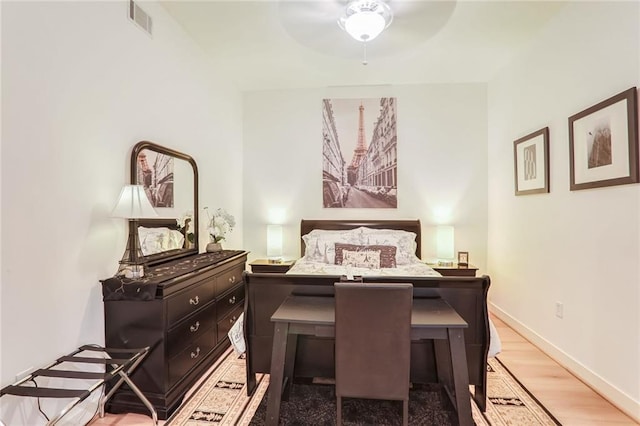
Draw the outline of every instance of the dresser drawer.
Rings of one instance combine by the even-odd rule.
[[[208,279],[183,292],[171,297],[167,301],[167,319],[169,327],[183,318],[188,315],[195,312],[214,299],[214,294],[215,280]]]
[[[217,326],[217,331],[218,341],[222,341],[222,339],[228,339],[227,335],[229,331],[238,318],[243,312],[243,307],[242,305],[235,308],[225,317],[218,321]]]
[[[216,282],[216,296],[222,294],[242,281],[242,276],[244,269],[244,265],[242,264],[235,267],[229,269],[225,271],[217,277]]]
[[[176,383],[190,371],[194,367],[203,360],[214,348],[216,339],[215,332],[215,328],[210,328],[203,333],[200,337],[191,343],[188,347],[173,358],[169,360],[168,367],[169,388]]]
[[[217,319],[219,320],[226,316],[229,312],[237,306],[243,306],[244,296],[244,285],[242,284],[235,289],[217,299],[216,303],[217,311]]]
[[[216,312],[217,307],[214,302],[207,307],[188,319],[180,323],[172,330],[168,332],[167,343],[167,350],[169,358],[171,358],[183,350],[193,341],[197,339],[211,328],[215,328],[217,319]]]
[[[136,299],[104,300],[105,346],[112,348],[124,348],[152,346],[156,348],[142,362],[134,374],[134,382],[149,399],[160,419],[167,419],[182,402],[186,394],[229,346],[229,338],[218,339],[217,323],[238,307],[245,306],[242,300],[243,274],[248,253],[235,250],[232,256],[221,259],[232,251],[218,254],[205,253],[185,256],[175,261],[158,260],[154,266],[159,274],[146,274],[142,280],[135,280],[134,287],[149,284],[155,286],[154,299],[149,301]],[[115,413],[135,412],[148,415],[149,409],[137,396],[129,386],[120,386],[106,404],[106,409]],[[103,292],[113,290],[128,280],[113,277],[103,281]]]

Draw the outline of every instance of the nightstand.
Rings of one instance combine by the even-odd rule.
[[[452,266],[441,266],[437,264],[427,264],[432,268],[444,276],[458,276],[475,277],[478,268],[470,264],[467,266],[462,266],[455,264]]]
[[[254,259],[250,264],[252,272],[257,273],[285,273],[292,267],[295,262],[294,260],[284,260],[277,263],[273,263],[266,259]]]

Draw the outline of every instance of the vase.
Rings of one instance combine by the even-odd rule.
[[[222,250],[222,246],[220,242],[216,243],[212,242],[207,244],[206,249],[207,252],[215,252],[220,251]]]

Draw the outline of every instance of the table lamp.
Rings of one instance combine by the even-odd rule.
[[[267,254],[269,263],[282,263],[282,248],[283,244],[282,229],[282,225],[267,225]]]
[[[438,264],[440,266],[453,266],[454,252],[454,227],[449,225],[442,225],[437,227],[436,237]]]
[[[148,198],[142,185],[125,185],[121,191],[116,204],[111,213],[111,217],[115,217],[129,219],[129,235],[127,245],[117,273],[115,275],[124,275],[128,278],[140,278],[144,276],[144,268],[143,255],[140,247],[139,240],[136,236],[138,219],[145,218],[153,218],[158,216]]]

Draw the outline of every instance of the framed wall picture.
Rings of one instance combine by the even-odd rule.
[[[549,128],[546,127],[514,141],[515,188],[515,195],[524,195],[540,193],[548,193],[550,188],[549,183]]]
[[[466,252],[459,251],[457,255],[458,258],[458,262],[457,262],[459,266],[468,266],[469,262],[469,254],[470,253]]]
[[[570,190],[576,190],[626,184],[639,182],[638,161],[637,89],[633,87],[570,117],[569,118],[570,166]]]
[[[174,208],[174,157],[166,152],[161,152],[150,148],[140,150],[137,156],[136,167],[134,173],[136,178],[135,183],[143,186],[149,200],[153,207],[158,208]]]
[[[397,208],[398,182],[397,99],[392,97],[379,98],[335,98],[322,100],[322,192],[323,208]]]

